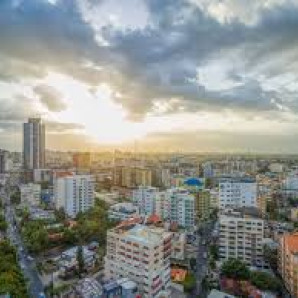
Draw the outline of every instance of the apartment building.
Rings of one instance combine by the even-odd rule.
[[[29,183],[27,184],[22,184],[20,187],[21,200],[21,204],[24,206],[29,206],[27,207],[34,206],[38,206],[40,203],[41,192],[41,188],[40,184],[37,184]]]
[[[278,259],[279,271],[283,279],[285,285],[291,296],[297,298],[298,296],[298,232],[282,236],[280,239],[278,251]]]
[[[157,208],[156,205],[157,197],[161,195],[158,188],[154,187],[144,187],[142,186],[137,189],[133,190],[133,201],[139,208],[141,217],[142,216],[148,216],[152,214],[156,214],[161,215],[156,210],[159,209],[163,207],[159,207]],[[159,200],[159,204],[161,204],[161,200]]]
[[[257,207],[257,184],[255,179],[249,178],[225,178],[220,180],[219,185],[219,209],[230,208],[253,207]]]
[[[164,231],[164,229],[154,227],[150,227],[138,224],[128,221],[109,231],[107,237],[107,253],[105,259],[105,278],[108,280],[128,277],[138,284],[140,291],[144,297],[150,298],[161,297],[162,293],[168,292],[170,285],[170,268],[171,242],[172,234]],[[169,294],[162,297],[170,297]]]
[[[264,221],[260,217],[257,208],[242,208],[240,209],[232,209],[221,212],[219,219],[220,235],[219,252],[221,261],[225,261],[231,258],[236,258],[242,260],[250,266],[261,268],[266,267],[263,258]]]
[[[54,191],[55,207],[58,209],[63,208],[68,216],[74,217],[80,212],[84,212],[93,207],[94,203],[94,177],[91,175],[73,175],[69,174],[71,175],[57,177],[54,182]]]
[[[166,195],[170,203],[170,213],[169,211],[170,216],[169,218],[171,222],[176,222],[179,226],[189,228],[194,227],[195,223],[195,200],[194,195],[190,194],[187,190],[179,188],[176,188],[167,190]]]
[[[140,187],[133,191],[133,202],[139,206],[141,216],[148,216],[154,214],[160,216],[163,220],[167,220],[172,222],[176,222],[179,226],[188,228],[189,227],[193,227],[195,224],[195,199],[194,195],[187,190],[180,188],[174,188],[161,192],[157,188],[153,187]]]

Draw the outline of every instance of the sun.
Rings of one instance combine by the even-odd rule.
[[[143,123],[137,123],[127,120],[127,113],[123,107],[113,101],[113,90],[106,84],[102,84],[98,86],[91,91],[88,86],[69,77],[51,72],[47,79],[47,83],[60,91],[67,103],[67,109],[54,115],[57,121],[72,123],[76,123],[82,125],[86,134],[98,143],[111,144],[120,144],[126,142],[130,142],[145,136],[148,130]]]

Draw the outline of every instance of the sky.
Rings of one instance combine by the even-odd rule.
[[[57,150],[95,150],[137,147],[144,151],[252,152],[271,153],[298,153],[298,0],[96,0],[0,0],[0,147],[12,150],[22,150],[22,123],[29,117],[42,117],[46,124],[47,132],[47,148]]]

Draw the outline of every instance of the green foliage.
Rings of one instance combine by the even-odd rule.
[[[17,298],[21,297],[27,298],[28,296],[25,280],[19,267],[16,260],[16,252],[14,248],[6,241],[2,241],[0,244],[0,294],[4,294],[9,293],[13,298]]]
[[[268,273],[264,272],[253,272],[251,275],[251,283],[257,287],[259,289],[265,291],[279,292],[281,288],[281,284],[279,280]]]
[[[61,209],[55,210],[55,217],[58,222],[64,222],[67,218],[66,214],[63,208],[59,208]]]
[[[21,196],[19,188],[18,188],[14,189],[14,190],[10,197],[11,201],[11,203],[16,205],[20,204],[21,200]]]
[[[101,242],[101,244],[105,245],[106,237],[106,233],[108,229],[114,226],[114,224],[108,220],[107,213],[108,207],[104,201],[97,200],[94,207],[87,212],[78,214],[77,219],[78,225],[74,229],[74,231],[77,236],[77,240],[80,243],[86,243],[95,240]]]
[[[229,259],[228,261],[224,262],[224,264],[222,266],[221,271],[224,276],[238,280],[249,280],[250,276],[250,272],[249,269],[246,264],[237,259]]]
[[[209,253],[214,260],[218,260],[219,256],[218,246],[214,244],[213,244],[211,245],[210,245],[209,249]]]
[[[5,232],[7,228],[7,224],[5,220],[5,218],[3,214],[0,214],[0,232]]]
[[[267,246],[265,246],[264,249],[264,257],[269,263],[271,268],[276,271],[278,266],[278,256],[277,249],[271,249]]]
[[[191,258],[189,261],[190,266],[192,270],[196,270],[195,269],[197,265],[197,261],[196,258]]]
[[[189,272],[186,276],[186,277],[183,283],[185,293],[186,292],[190,292],[194,290],[196,286],[196,280],[195,275],[194,275],[190,273]]]
[[[47,230],[45,228],[43,223],[39,221],[33,221],[26,223],[23,228],[22,232],[25,243],[29,251],[34,253],[38,253],[42,252],[47,248],[49,243]]]
[[[81,275],[84,271],[85,267],[84,260],[83,252],[83,248],[80,244],[80,246],[78,246],[77,253],[78,270],[78,273],[81,278]]]
[[[259,289],[265,291],[271,291],[277,293],[279,292],[282,286],[279,280],[268,273],[259,271],[255,271],[251,272],[244,263],[239,260],[235,259],[230,259],[223,264],[221,271],[224,276],[238,280],[247,280],[251,282],[255,286]]]

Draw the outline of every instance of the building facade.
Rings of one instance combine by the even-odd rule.
[[[283,279],[285,285],[292,297],[298,297],[298,232],[293,234],[289,234],[281,237],[280,239],[278,251],[278,259],[279,271]]]
[[[195,226],[195,196],[188,191],[182,188],[172,188],[165,191],[159,191],[159,189],[154,187],[140,187],[133,191],[133,200],[135,204],[139,206],[140,215],[144,217],[154,214],[158,215],[161,219],[177,223],[179,226],[189,228]]]
[[[27,207],[33,206],[37,206],[40,204],[41,192],[41,188],[40,184],[36,184],[31,183],[27,184],[23,184],[20,186],[21,204],[24,206],[29,206]]]
[[[257,207],[257,184],[255,179],[247,178],[228,178],[220,180],[219,185],[219,209],[230,208],[253,207]]]
[[[93,207],[94,203],[94,185],[95,181],[93,175],[68,175],[70,176],[60,177],[56,178],[54,182],[54,195],[55,205],[57,209],[63,208],[68,216],[74,217],[80,212],[84,212]]]
[[[3,174],[7,172],[8,170],[8,152],[3,150],[0,150],[0,174]]]
[[[250,266],[261,268],[265,266],[263,258],[264,223],[263,219],[260,218],[257,209],[253,208],[244,208],[237,210],[229,210],[222,212],[219,218],[220,235],[219,250],[220,260],[225,261],[231,258],[238,259],[246,263]]]
[[[139,224],[133,225],[121,225],[109,231],[107,238],[107,253],[105,259],[105,278],[109,280],[128,277],[138,284],[142,297],[152,298],[161,297],[161,293],[169,290],[171,279],[170,268],[171,246],[171,233],[166,232],[162,229],[154,228],[150,228]]]
[[[45,126],[40,118],[29,118],[28,122],[23,124],[23,163],[24,169],[29,170],[37,169],[45,167]]]

